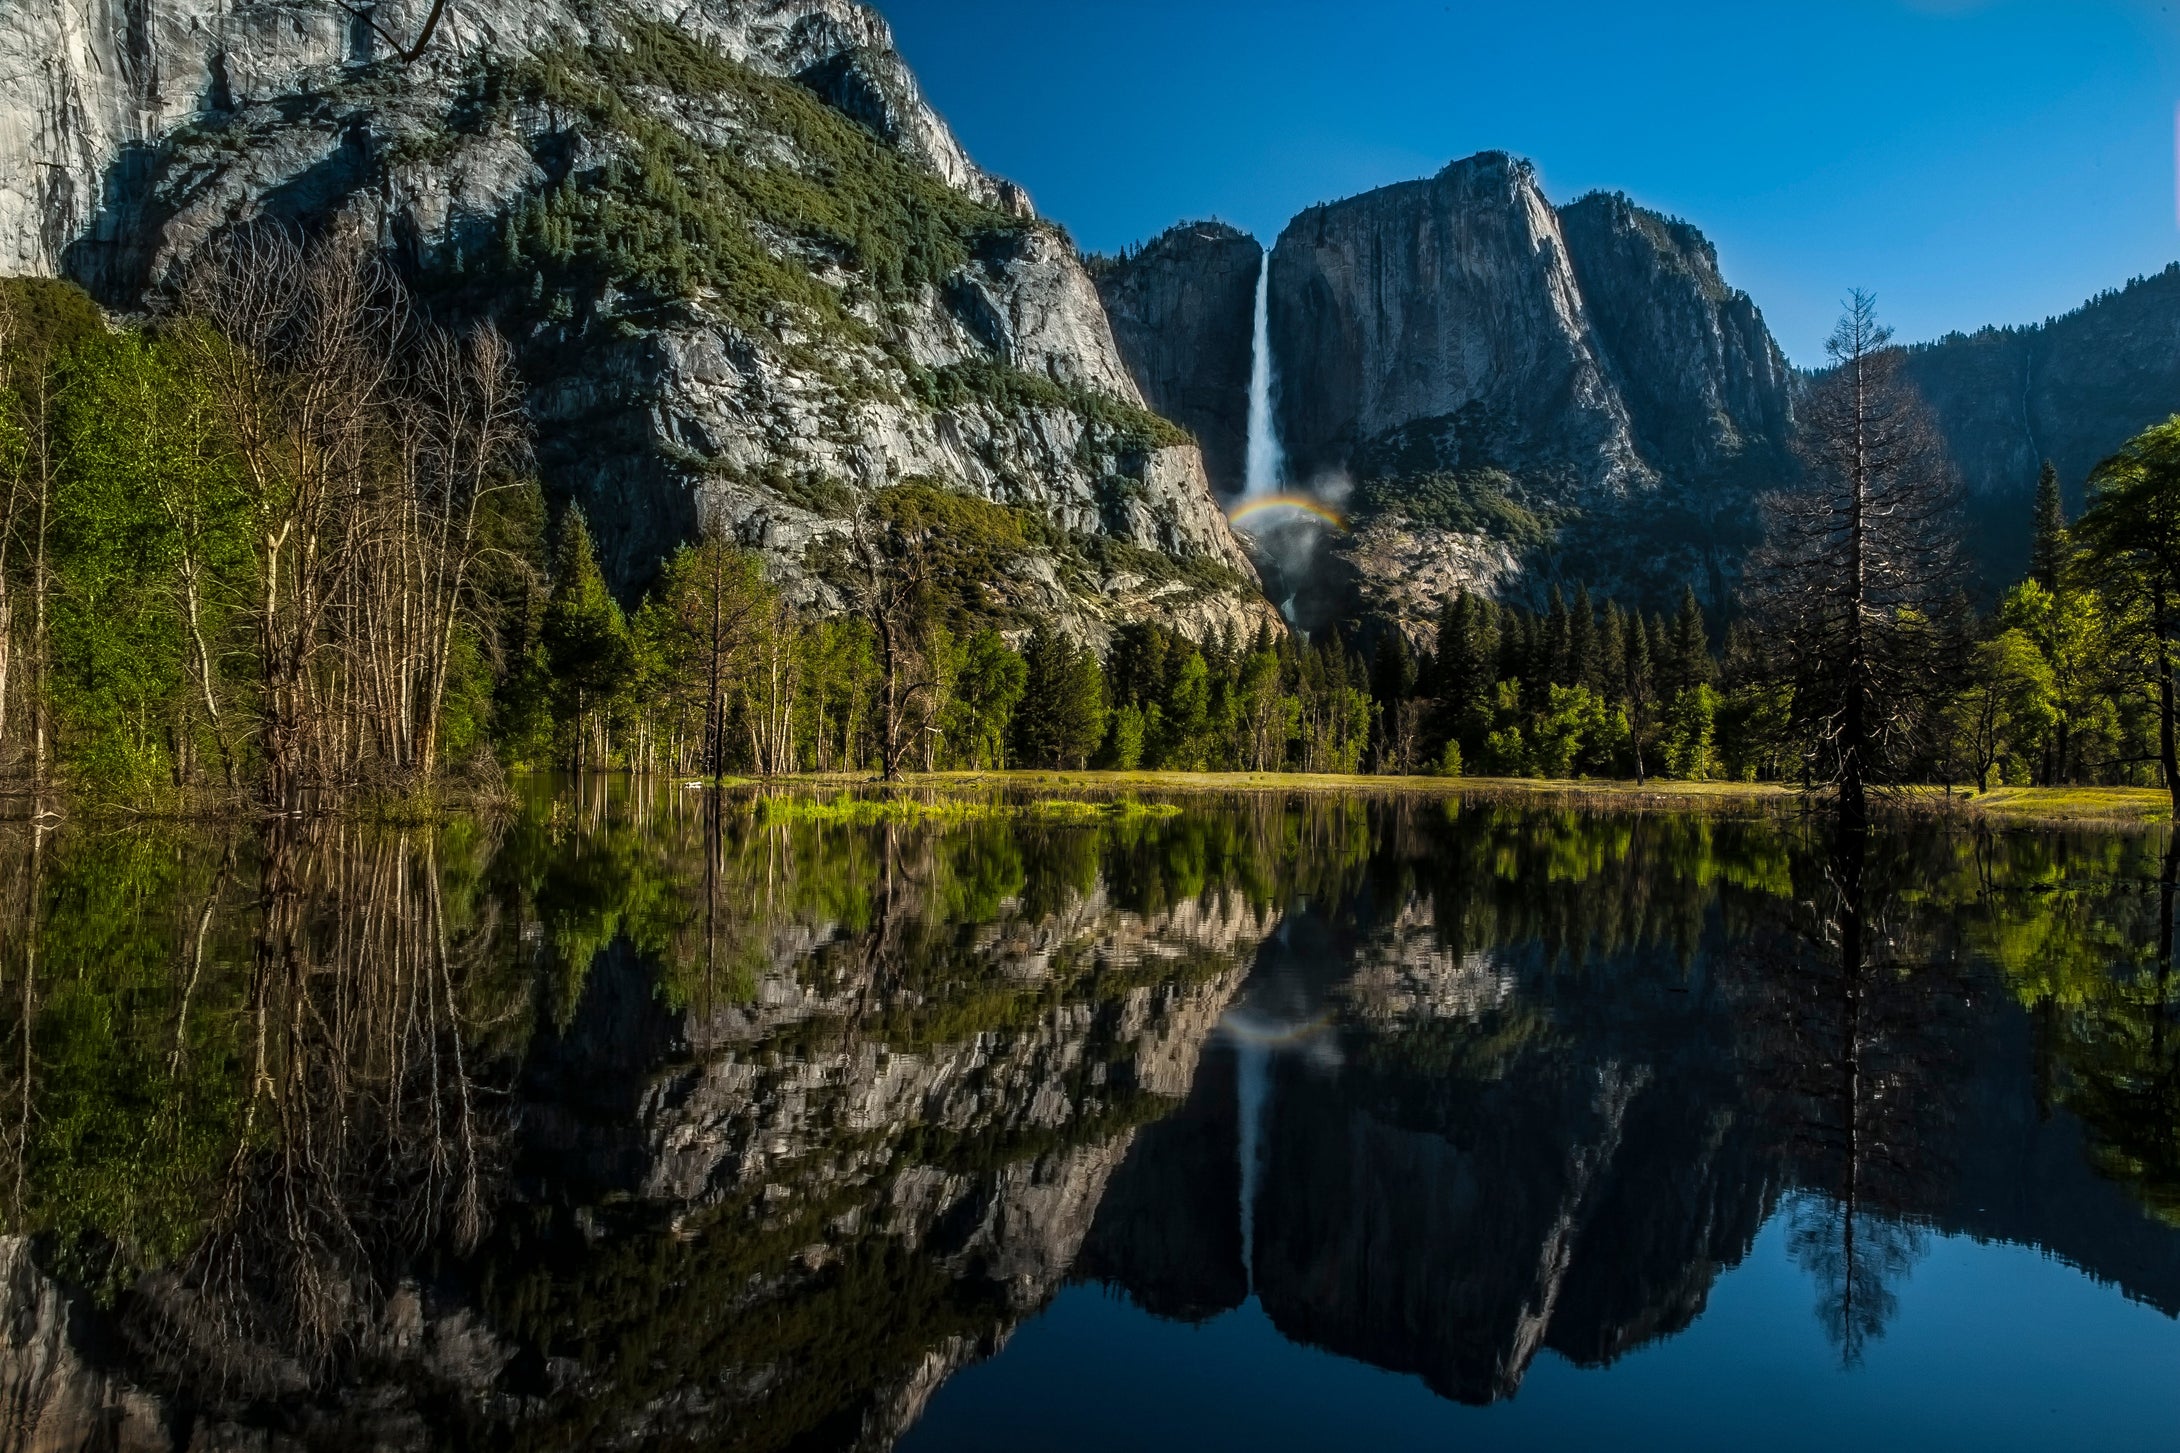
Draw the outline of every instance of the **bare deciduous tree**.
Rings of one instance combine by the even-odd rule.
[[[414,42],[406,43],[379,23],[377,13],[379,5],[375,1],[367,5],[343,4],[343,9],[366,26],[377,38],[388,46],[396,58],[404,64],[412,64],[422,57],[429,46],[445,15],[449,0],[434,0]]]
[[[883,776],[889,781],[899,778],[903,762],[932,725],[934,682],[927,637],[931,570],[927,523],[919,520],[880,520],[865,506],[859,506],[850,531],[856,609],[872,626],[880,671],[880,747]]]
[[[180,337],[205,387],[237,466],[250,524],[251,583],[243,610],[252,624],[258,745],[268,806],[293,811],[310,789],[353,785],[369,773],[404,782],[429,779],[440,767],[442,721],[460,626],[477,611],[474,579],[497,496],[525,488],[530,442],[510,349],[489,327],[454,335],[418,320],[399,281],[366,242],[344,233],[306,247],[283,230],[262,226],[237,230],[201,251],[179,283]]]

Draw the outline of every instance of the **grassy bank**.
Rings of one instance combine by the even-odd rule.
[[[976,789],[1045,795],[1157,794],[1163,796],[1212,795],[1390,795],[1554,802],[1566,805],[1708,811],[1796,810],[1810,801],[1794,788],[1774,783],[1572,780],[1239,773],[1013,771],[910,774],[898,786],[911,790]],[[1886,796],[1883,804],[1891,809],[2006,822],[2082,822],[2145,823],[2169,820],[2169,795],[2158,788],[2002,788],[1980,795],[1958,788],[1921,787]],[[869,777],[781,778],[781,784],[840,787],[875,785]]]

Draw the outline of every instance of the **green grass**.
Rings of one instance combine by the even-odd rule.
[[[881,824],[966,823],[1017,817],[1059,823],[1092,823],[1170,818],[1179,815],[1182,809],[1169,803],[1143,803],[1129,795],[1109,800],[1045,797],[1027,801],[968,795],[869,795],[868,790],[834,796],[765,794],[755,797],[752,807],[758,821],[765,824],[814,823],[836,826],[865,826]],[[919,779],[922,784],[941,783],[942,789],[960,786],[947,777]]]
[[[1575,780],[1228,772],[987,771],[909,775],[900,789],[1037,793],[1056,810],[1060,794],[1131,795],[1146,792],[1175,796],[1294,794],[1449,797],[1551,801],[1563,804],[1709,810],[1792,810],[1823,801],[1780,783]],[[2162,789],[2122,787],[2002,788],[1980,796],[1964,789],[1923,786],[1884,795],[1879,810],[1991,818],[2029,823],[2096,822],[2143,823],[2169,820],[2170,798]]]
[[[2171,796],[2162,788],[2120,787],[2068,787],[2046,788],[2008,787],[1977,795],[1969,791],[1932,788],[1917,789],[1910,800],[1921,809],[1964,813],[1992,818],[2032,821],[2096,821],[2163,822],[2171,818]]]

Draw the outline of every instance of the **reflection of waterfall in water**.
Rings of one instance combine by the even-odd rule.
[[[1253,1294],[1255,1204],[1259,1175],[1263,1116],[1269,1089],[1268,1063],[1271,1051],[1269,1044],[1259,1039],[1243,1039],[1237,1043],[1237,1096],[1239,1112],[1238,1150],[1240,1173],[1239,1207],[1242,1255],[1246,1284]]]
[[[1320,1036],[1328,1022],[1322,1017],[1305,1022],[1274,1020],[1246,1010],[1229,1012],[1219,1027],[1235,1048],[1238,1121],[1239,1206],[1242,1258],[1248,1287],[1254,1292],[1255,1209],[1260,1182],[1265,1128],[1268,1120],[1271,1085],[1269,1067],[1275,1052],[1305,1047],[1309,1058],[1322,1064],[1337,1063],[1336,1051]]]
[[[1275,494],[1282,486],[1285,466],[1272,407],[1274,381],[1269,339],[1269,290],[1271,255],[1269,248],[1263,254],[1255,297],[1254,326],[1243,496],[1245,500]]]

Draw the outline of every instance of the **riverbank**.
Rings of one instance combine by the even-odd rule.
[[[1275,795],[1409,796],[1558,803],[1569,806],[1735,812],[1796,810],[1822,802],[1778,783],[1576,780],[1220,772],[1210,773],[1067,771],[910,773],[897,786],[904,789],[989,790],[1046,795]],[[2008,823],[2160,823],[2170,820],[2170,797],[2162,788],[1999,788],[1983,794],[1932,786],[1907,789],[1882,797],[1883,808]],[[832,777],[778,778],[773,785],[873,786],[871,778]]]

